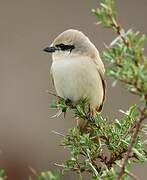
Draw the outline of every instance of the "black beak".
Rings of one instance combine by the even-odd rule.
[[[56,51],[56,48],[52,46],[50,46],[45,48],[42,50],[48,53],[52,53]]]

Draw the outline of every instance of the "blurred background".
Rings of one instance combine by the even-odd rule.
[[[61,0],[0,0],[0,167],[5,169],[9,180],[26,180],[31,173],[30,168],[34,168],[38,172],[44,170],[55,169],[54,162],[60,163],[68,157],[68,152],[59,146],[62,137],[53,133],[52,130],[65,134],[69,128],[75,126],[75,121],[69,113],[65,120],[59,118],[53,119],[49,118],[57,112],[49,109],[49,105],[55,98],[46,93],[46,90],[54,91],[51,81],[49,71],[51,64],[51,56],[41,50],[48,45],[58,34],[67,29],[74,28],[83,31],[97,47],[101,52],[104,48],[104,43],[110,43],[116,35],[112,31],[103,29],[100,25],[96,25],[96,19],[91,12],[91,8],[95,8],[99,5],[96,0],[73,0]],[[124,27],[133,29],[147,34],[146,8],[147,4],[147,0],[116,0],[116,3],[119,15],[119,20]],[[130,105],[138,102],[137,98],[130,95],[123,89],[121,83],[112,88],[112,81],[107,78],[108,86],[107,95],[107,99],[103,113],[113,118],[120,116],[119,109],[127,110]],[[134,168],[134,171],[139,175],[140,179],[145,180],[147,175],[145,164]],[[75,174],[63,176],[63,179],[77,179]]]

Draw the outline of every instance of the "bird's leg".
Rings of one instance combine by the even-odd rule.
[[[66,105],[68,106],[72,106],[72,101],[70,99],[66,99],[65,102]]]
[[[68,106],[72,109],[73,109],[77,106],[76,105],[72,100],[68,99],[66,99],[65,102],[66,105]]]
[[[94,109],[90,107],[90,103],[88,106],[88,110],[87,119],[91,122],[95,121],[94,120],[95,115],[94,110]]]
[[[70,99],[66,99],[65,101],[65,105],[71,107],[69,108],[73,108],[74,107],[72,101]],[[61,111],[64,113],[64,119],[66,115],[66,111],[67,109]]]

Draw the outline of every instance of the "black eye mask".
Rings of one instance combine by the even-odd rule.
[[[70,52],[76,47],[73,45],[67,45],[60,43],[62,44],[57,44],[56,47],[58,50],[66,51],[70,51]]]

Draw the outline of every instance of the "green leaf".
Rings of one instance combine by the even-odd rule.
[[[6,177],[5,171],[2,169],[0,169],[0,176],[1,180],[4,180]]]
[[[39,180],[60,180],[59,173],[58,171],[54,172],[48,171],[44,172],[43,171],[39,177]]]
[[[146,157],[135,148],[132,148],[132,150],[137,156],[140,160],[142,162],[147,162],[147,157]]]

